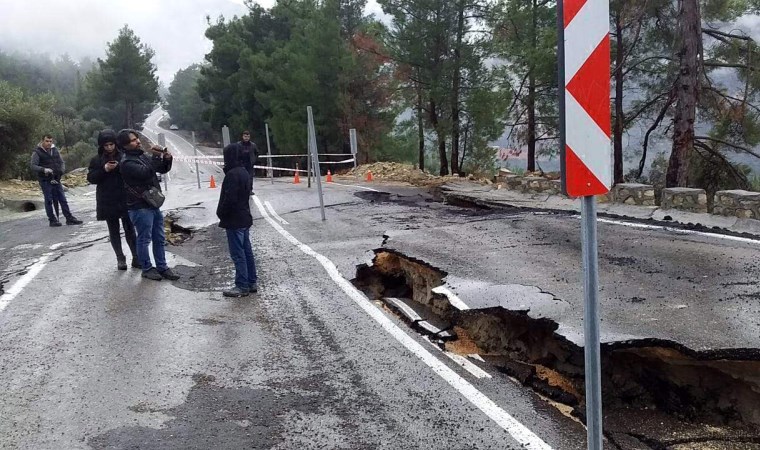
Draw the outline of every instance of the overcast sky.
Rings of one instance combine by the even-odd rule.
[[[0,49],[49,54],[52,58],[67,53],[75,60],[88,56],[92,58],[103,57],[107,43],[114,40],[123,24],[128,24],[142,40],[157,52],[153,62],[157,65],[159,78],[168,86],[176,71],[203,60],[203,56],[211,49],[211,43],[204,36],[207,14],[214,19],[220,15],[228,18],[248,13],[243,0],[0,0]],[[380,8],[374,0],[368,0],[367,13],[382,14]],[[274,4],[274,0],[259,0],[255,2],[267,8]]]

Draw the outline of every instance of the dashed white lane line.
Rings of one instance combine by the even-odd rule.
[[[51,250],[55,250],[59,248],[65,244],[66,243],[60,242],[62,243],[57,243],[50,246],[49,249]]]
[[[259,211],[269,224],[287,240],[306,254],[318,260],[334,282],[361,308],[401,344],[426,364],[438,375],[507,432],[526,449],[533,449],[551,450],[551,447],[525,426],[501,408],[493,401],[428,351],[419,343],[399,328],[396,324],[369,301],[367,297],[342,276],[333,262],[324,256],[299,241],[272,218],[270,217],[258,196],[254,196],[254,201]]]
[[[271,214],[271,215],[275,217],[277,221],[284,225],[289,225],[289,222],[288,222],[279,216],[274,209],[269,201],[265,201],[264,203],[267,209]]]
[[[738,242],[756,244],[756,245],[760,244],[760,240],[753,239],[735,236],[703,232],[692,230],[686,230],[677,228],[658,225],[652,225],[630,222],[620,221],[609,219],[598,218],[597,221],[603,223],[625,226],[633,228],[666,231],[678,234],[687,235],[693,235],[728,240]]]
[[[29,267],[28,271],[11,286],[0,298],[0,312],[2,312],[15,297],[41,272],[48,262],[52,254],[48,253],[42,256],[42,257]]]
[[[460,310],[469,310],[470,308],[467,304],[463,302],[460,298],[445,286],[439,286],[432,289],[432,292],[446,296],[448,299],[450,304]]]

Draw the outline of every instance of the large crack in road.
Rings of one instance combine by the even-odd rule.
[[[602,345],[602,379],[606,438],[619,448],[685,449],[760,448],[760,351],[756,349],[730,349],[711,351],[695,351],[676,342],[648,339],[612,342]],[[418,330],[449,351],[466,355],[476,353],[495,369],[510,376],[552,401],[570,408],[572,416],[585,422],[584,350],[557,332],[559,325],[550,319],[529,317],[527,310],[508,310],[503,307],[460,311],[446,295],[434,292],[435,288],[442,286],[448,274],[424,262],[387,249],[377,249],[371,265],[359,265],[354,282],[369,298],[385,302]],[[537,288],[515,286],[518,295],[541,295],[553,297]],[[440,322],[433,330],[419,324],[432,321],[431,312]]]

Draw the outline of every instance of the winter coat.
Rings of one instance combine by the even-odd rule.
[[[247,143],[243,141],[240,141],[237,143],[238,147],[238,153],[241,165],[246,169],[252,177],[254,172],[254,164],[258,158],[258,149],[255,143],[251,141]]]
[[[236,161],[230,163],[227,152],[225,154],[225,177],[223,181],[218,205],[216,213],[220,220],[219,227],[227,229],[238,229],[249,228],[252,224],[252,218],[250,210],[250,176],[245,168]]]
[[[115,219],[123,217],[127,214],[126,199],[126,194],[119,166],[110,172],[107,172],[104,167],[108,160],[121,161],[123,153],[116,149],[113,155],[109,157],[105,154],[102,145],[98,151],[98,155],[92,158],[89,164],[87,178],[89,183],[97,185],[96,190],[96,214],[97,220],[102,220]]]
[[[142,197],[142,193],[151,187],[155,187],[161,191],[160,184],[155,172],[165,174],[171,170],[173,160],[164,158],[160,155],[156,155],[149,157],[143,150],[139,148],[135,150],[124,150],[124,156],[120,164],[120,172],[125,186],[126,196],[126,205],[129,210],[146,209],[152,208]]]
[[[50,152],[46,151],[39,145],[32,154],[30,168],[37,176],[40,181],[49,180],[60,180],[65,171],[65,163],[56,147],[51,147]],[[44,171],[47,168],[54,172],[50,175],[46,175]]]

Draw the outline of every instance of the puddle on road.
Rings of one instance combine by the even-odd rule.
[[[619,342],[602,346],[603,392],[606,437],[619,448],[692,449],[755,448],[754,443],[760,443],[760,353],[752,349],[711,352],[697,352],[673,342],[648,340]],[[379,301],[406,298],[409,305],[416,304],[448,324],[453,339],[438,339],[437,343],[446,350],[465,355],[478,354],[492,367],[528,386],[542,396],[571,410],[574,417],[585,422],[584,354],[582,349],[557,333],[558,324],[551,320],[530,318],[527,310],[513,311],[500,307],[476,310],[460,310],[454,307],[446,296],[434,293],[433,289],[444,284],[447,273],[426,263],[386,249],[378,249],[371,265],[359,265],[353,283],[373,300]],[[414,326],[409,318],[408,307],[407,314],[399,315]]]

